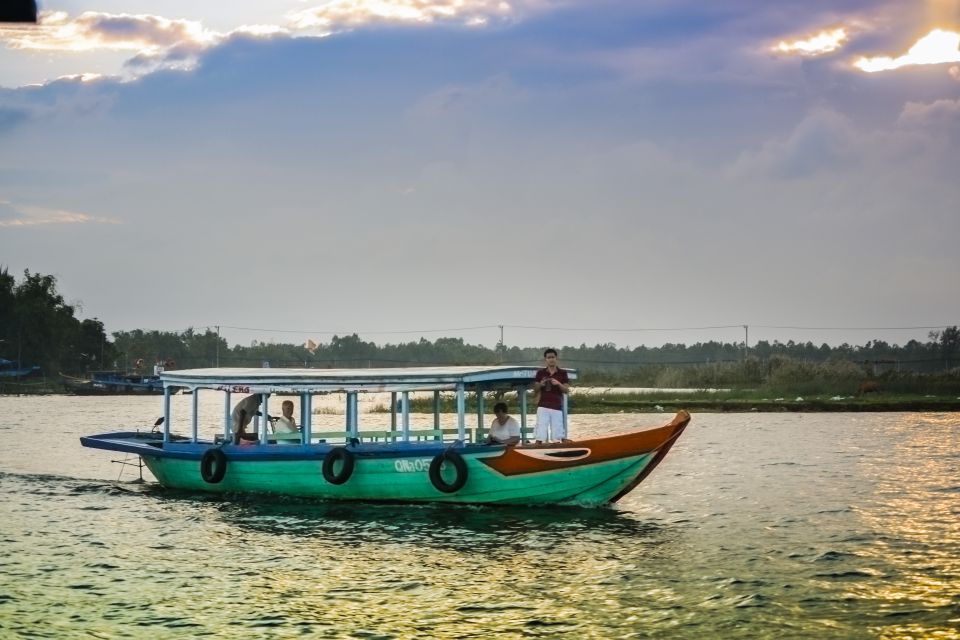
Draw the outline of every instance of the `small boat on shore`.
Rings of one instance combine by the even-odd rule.
[[[61,373],[64,389],[69,393],[77,395],[160,395],[164,393],[164,386],[159,376],[147,376],[139,374],[132,374],[119,371],[98,371],[92,373],[90,378],[80,378],[66,375]]]
[[[691,416],[683,410],[662,427],[559,443],[531,444],[526,439],[527,389],[535,379],[536,366],[468,366],[353,370],[307,369],[206,369],[169,371],[160,374],[165,392],[163,418],[151,432],[125,431],[81,437],[82,446],[139,455],[161,485],[175,489],[221,493],[266,493],[318,499],[405,502],[598,506],[616,502],[644,479],[659,464],[686,427]],[[516,391],[523,440],[517,446],[486,443],[484,393]],[[231,418],[232,394],[260,394],[260,413],[268,419],[254,418],[257,442],[233,444]],[[339,393],[345,398],[343,430],[319,431],[313,428],[312,402],[315,395]],[[300,397],[300,431],[291,433],[270,433],[269,403],[272,395]],[[198,399],[201,394],[216,393],[224,396],[223,430],[210,439],[198,435]],[[359,394],[391,392],[389,424],[360,425]],[[410,428],[410,393],[433,392],[433,429]],[[171,416],[171,395],[181,388],[193,391],[191,416],[180,423]],[[441,394],[453,392],[456,405],[455,424],[442,425]],[[475,397],[476,428],[468,427],[467,395]],[[174,424],[189,427],[189,436],[172,433]],[[363,419],[386,422],[387,415]],[[571,380],[577,372],[568,370]]]

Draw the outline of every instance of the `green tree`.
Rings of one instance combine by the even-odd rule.
[[[0,356],[19,362],[21,366],[38,365],[50,376],[60,371],[72,373],[83,372],[103,350],[105,356],[108,352],[102,323],[95,319],[82,321],[76,318],[74,306],[67,304],[57,289],[55,276],[30,273],[29,269],[24,271],[24,279],[19,283],[4,269],[0,275]]]

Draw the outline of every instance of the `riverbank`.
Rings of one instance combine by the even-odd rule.
[[[673,413],[680,409],[695,412],[735,413],[740,412],[947,412],[960,411],[960,398],[916,398],[862,399],[800,398],[791,399],[676,399],[655,401],[613,398],[591,398],[584,401],[575,400],[571,404],[571,413],[635,413],[656,412]]]
[[[713,392],[665,393],[661,392],[627,393],[618,392],[604,393],[591,392],[571,394],[570,413],[591,414],[630,413],[673,413],[681,409],[693,412],[733,413],[748,412],[945,412],[960,411],[960,397],[950,396],[871,394],[863,397],[849,396],[798,396],[769,398],[743,391],[729,392]],[[413,412],[433,412],[433,399],[418,398],[411,401]],[[454,401],[444,396],[440,410],[445,413],[455,413]],[[516,397],[508,394],[506,399],[512,411],[518,410]],[[475,411],[475,402],[468,400],[468,411]],[[491,411],[493,401],[488,398],[486,410]]]

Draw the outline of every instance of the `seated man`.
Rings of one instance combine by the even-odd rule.
[[[503,402],[497,402],[494,407],[495,419],[491,422],[490,433],[485,444],[499,444],[514,445],[520,442],[520,437],[521,433],[519,424],[515,419],[507,414],[507,405]]]
[[[299,433],[299,429],[293,416],[294,403],[289,400],[285,400],[282,404],[282,416],[273,419],[273,426],[275,434],[295,434]],[[298,444],[297,440],[290,438],[278,438],[277,442],[281,444]]]
[[[246,428],[250,423],[255,415],[260,415],[258,411],[262,399],[260,394],[253,394],[238,402],[232,413],[233,444],[250,444],[255,443],[258,439],[257,433],[247,433]]]

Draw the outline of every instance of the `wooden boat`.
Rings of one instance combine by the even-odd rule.
[[[65,391],[77,395],[159,395],[164,393],[164,386],[159,376],[148,376],[137,374],[124,373],[119,371],[98,371],[92,373],[90,378],[78,378],[61,374]]]
[[[519,366],[458,367],[349,370],[293,369],[205,369],[170,371],[161,374],[165,391],[163,429],[150,432],[119,432],[81,437],[83,446],[137,454],[162,485],[177,489],[210,492],[256,492],[335,500],[598,506],[615,502],[641,482],[659,464],[690,421],[689,413],[682,411],[669,423],[657,428],[563,443],[531,444],[525,440],[516,446],[485,444],[484,393],[517,391],[520,421],[525,436],[528,389],[538,368]],[[291,434],[270,433],[269,420],[256,420],[257,444],[232,444],[231,406],[234,394],[261,394],[260,413],[269,418],[270,395],[299,395],[301,432]],[[312,429],[312,401],[316,394],[340,393],[345,399],[343,430],[322,432]],[[198,436],[198,397],[212,392],[224,395],[223,433],[204,440]],[[389,424],[360,425],[358,395],[369,392],[391,392]],[[193,390],[188,436],[171,433],[170,396],[180,387]],[[410,392],[433,392],[434,429],[410,429]],[[455,424],[441,425],[441,393],[452,393],[456,400]],[[477,428],[467,428],[467,394],[475,396]]]

